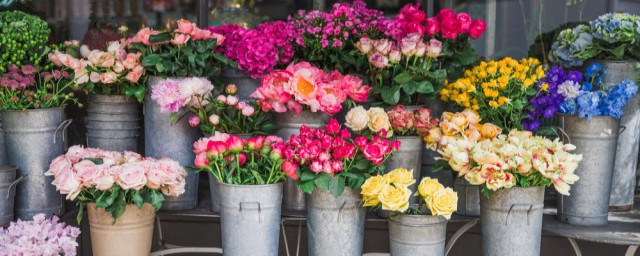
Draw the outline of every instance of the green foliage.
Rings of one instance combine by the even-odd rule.
[[[45,66],[50,64],[46,63],[47,46],[46,45],[49,39],[50,30],[46,22],[36,16],[30,15],[20,11],[6,11],[0,13],[0,73],[4,73],[11,64],[21,67],[23,65]]]

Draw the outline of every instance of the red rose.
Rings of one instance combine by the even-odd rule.
[[[425,34],[429,36],[432,36],[440,32],[440,29],[438,21],[434,18],[428,18],[426,21],[426,25],[424,29],[425,30]]]
[[[412,22],[405,24],[404,32],[407,34],[410,34],[415,33],[421,36],[425,34],[424,33],[423,26],[419,23],[415,22]]]
[[[464,12],[460,12],[462,13],[458,13],[455,18],[457,20],[459,27],[459,33],[460,33],[464,34],[468,32],[472,22],[471,19],[470,15]]]
[[[376,165],[380,165],[384,159],[385,155],[385,149],[383,145],[378,143],[370,143],[364,148],[363,153],[365,158],[369,160]]]
[[[459,27],[458,22],[457,20],[453,18],[449,18],[440,22],[440,26],[441,32],[442,37],[450,39],[455,39],[458,35],[459,31]]]
[[[397,149],[398,151],[401,145],[401,142],[398,140],[392,142],[392,146],[393,150],[397,151]]]
[[[358,136],[354,141],[355,145],[360,149],[364,148],[367,144],[368,143],[368,139],[364,136]]]
[[[340,125],[337,120],[338,119],[332,118],[325,127],[325,131],[330,134],[335,134],[339,132],[340,130]]]
[[[436,15],[437,20],[441,22],[445,20],[452,19],[455,17],[455,13],[454,11],[450,9],[444,8]]]
[[[297,173],[298,166],[294,163],[290,161],[284,161],[282,165],[282,169],[285,173],[288,176],[294,180],[298,180],[299,178],[299,177]]]
[[[470,37],[474,39],[476,39],[480,37],[485,32],[486,28],[486,24],[483,20],[477,19],[472,21],[468,32]]]

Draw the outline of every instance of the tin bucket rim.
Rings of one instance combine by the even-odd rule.
[[[221,186],[236,188],[262,188],[275,187],[284,184],[284,182],[283,181],[276,183],[271,184],[253,185],[244,185],[232,184],[222,183],[215,178],[215,175],[214,178],[217,184]]]
[[[66,108],[64,107],[55,107],[51,108],[47,108],[29,109],[19,110],[13,109],[9,109],[0,111],[0,112],[5,113],[10,113],[29,112],[40,112],[56,110],[63,110]]]

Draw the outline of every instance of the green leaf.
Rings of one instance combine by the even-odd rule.
[[[154,66],[162,61],[163,59],[160,55],[156,54],[150,54],[143,58],[141,64],[145,67],[150,67]]]
[[[365,171],[369,166],[369,160],[365,159],[366,158],[362,158],[358,160],[353,166],[356,170]]]
[[[166,32],[155,35],[151,35],[149,38],[149,42],[152,43],[156,43],[165,42],[171,40],[172,36],[169,32]]]
[[[302,172],[300,179],[302,181],[306,181],[313,180],[317,177],[316,176],[314,173],[310,172]]]
[[[314,180],[315,185],[319,188],[324,190],[328,190],[329,188],[329,183],[331,179],[331,175],[330,175],[327,173],[322,173],[318,175],[317,175],[315,179]]]
[[[137,205],[138,208],[142,208],[143,204],[144,204],[144,200],[140,194],[140,192],[138,191],[134,191],[132,194],[132,202]]]
[[[410,82],[412,79],[413,81],[413,77],[410,73],[406,72],[403,72],[393,78],[394,82],[398,83],[399,84],[404,84]]]
[[[153,205],[156,210],[160,210],[161,207],[164,201],[164,198],[162,194],[157,192],[156,190],[151,190],[150,197],[150,201],[149,203]]]
[[[82,161],[87,160],[92,162],[96,165],[100,165],[104,163],[103,159],[99,158],[83,158],[79,161]]]
[[[313,191],[315,186],[314,185],[314,181],[312,180],[308,180],[310,181],[307,181],[300,183],[300,187],[302,191],[308,194],[311,194]]]
[[[386,103],[390,105],[396,105],[398,102],[400,98],[400,88],[396,86],[389,86],[387,87],[383,87],[381,90],[381,94],[382,98],[385,102]]]
[[[416,90],[418,93],[427,94],[432,93],[434,92],[434,88],[431,82],[427,80],[423,80],[416,83]]]
[[[339,175],[332,178],[329,183],[329,189],[333,196],[337,198],[338,197],[344,192],[345,186],[345,179],[343,176]]]
[[[408,95],[413,95],[416,91],[416,82],[414,81],[410,81],[412,82],[406,83],[401,85],[401,87],[405,93],[410,94]]]

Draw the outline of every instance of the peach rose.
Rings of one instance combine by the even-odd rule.
[[[106,84],[115,83],[117,80],[117,74],[113,72],[106,72],[108,73],[101,74],[100,77],[100,82],[104,84]]]
[[[486,123],[482,125],[481,133],[484,138],[487,139],[492,139],[496,137],[502,133],[502,128],[490,123]]]

